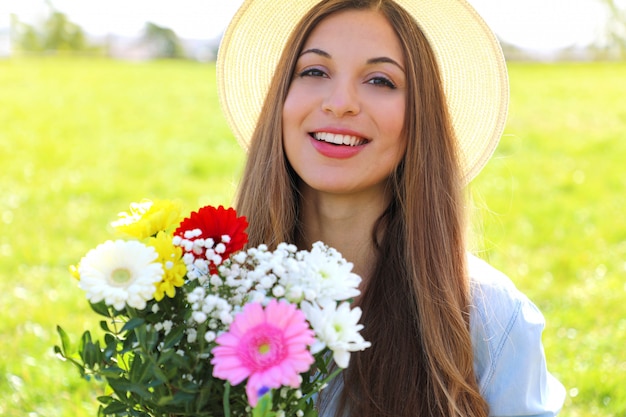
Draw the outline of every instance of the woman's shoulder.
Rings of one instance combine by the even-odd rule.
[[[473,255],[468,255],[468,271],[470,280],[471,296],[470,315],[471,333],[475,349],[484,347],[487,351],[488,360],[493,361],[497,360],[498,354],[504,343],[512,337],[512,332],[524,332],[527,328],[536,327],[542,330],[544,326],[544,318],[538,308],[515,285],[509,277],[483,260]]]
[[[534,323],[539,323],[543,326],[544,320],[540,311],[529,299],[524,293],[520,291],[508,276],[477,256],[469,254],[467,263],[469,275],[471,292],[471,309],[474,314],[480,315],[485,325],[492,324],[499,328],[505,325],[504,321],[515,319],[520,312],[524,312],[524,318]]]
[[[545,323],[543,315],[535,305],[527,296],[517,289],[513,282],[503,273],[479,258],[469,254],[468,265],[471,287],[470,326],[474,355],[474,368],[481,392],[491,407],[491,415],[504,416],[535,415],[540,416],[555,416],[563,404],[565,388],[548,372],[546,364],[541,338]]]
[[[472,293],[472,297],[477,297],[481,298],[490,297],[500,298],[514,302],[516,299],[525,297],[516,287],[509,277],[499,270],[494,267],[484,260],[472,254],[468,254],[467,259],[467,263]]]

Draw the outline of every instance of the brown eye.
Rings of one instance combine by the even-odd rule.
[[[310,68],[300,72],[299,75],[301,77],[323,77],[327,78],[327,74],[323,71],[317,68]]]
[[[387,87],[391,89],[395,89],[397,88],[395,84],[392,81],[385,77],[382,77],[378,76],[368,80],[368,83],[377,86]]]

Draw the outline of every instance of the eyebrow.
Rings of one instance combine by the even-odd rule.
[[[328,53],[322,50],[315,48],[312,48],[305,50],[298,56],[300,57],[309,53],[313,53],[329,59],[331,58],[331,55]]]
[[[369,58],[366,62],[369,65],[381,63],[388,63],[396,66],[404,72],[405,71],[402,65],[401,65],[396,61],[388,57],[383,56],[381,57]],[[316,48],[311,48],[303,51],[299,56],[300,57],[306,54],[311,53],[319,55],[325,58],[331,59],[333,57],[329,53],[320,49]]]
[[[367,64],[388,63],[392,64],[396,66],[404,72],[405,71],[402,65],[401,65],[396,61],[391,58],[382,56],[384,57],[380,57],[372,58],[367,60]]]

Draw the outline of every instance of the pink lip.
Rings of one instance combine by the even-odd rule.
[[[309,136],[312,145],[319,153],[328,158],[341,159],[347,159],[361,152],[366,144],[355,146],[347,146],[337,145],[318,140],[311,136]],[[322,129],[317,129],[313,132],[326,132],[335,134],[348,135],[360,137],[365,137],[361,134],[352,130],[337,128],[320,128]]]

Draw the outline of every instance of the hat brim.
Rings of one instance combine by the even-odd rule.
[[[469,183],[486,164],[496,147],[504,129],[507,114],[509,95],[506,64],[498,39],[477,12],[465,0],[395,0],[414,18],[429,41],[438,61],[452,125],[458,141],[459,158],[465,183]],[[246,148],[253,133],[272,77],[285,44],[297,23],[319,0],[278,1],[274,0],[246,0],[232,19],[223,37],[218,54],[217,65],[218,95],[225,117],[238,141]]]

